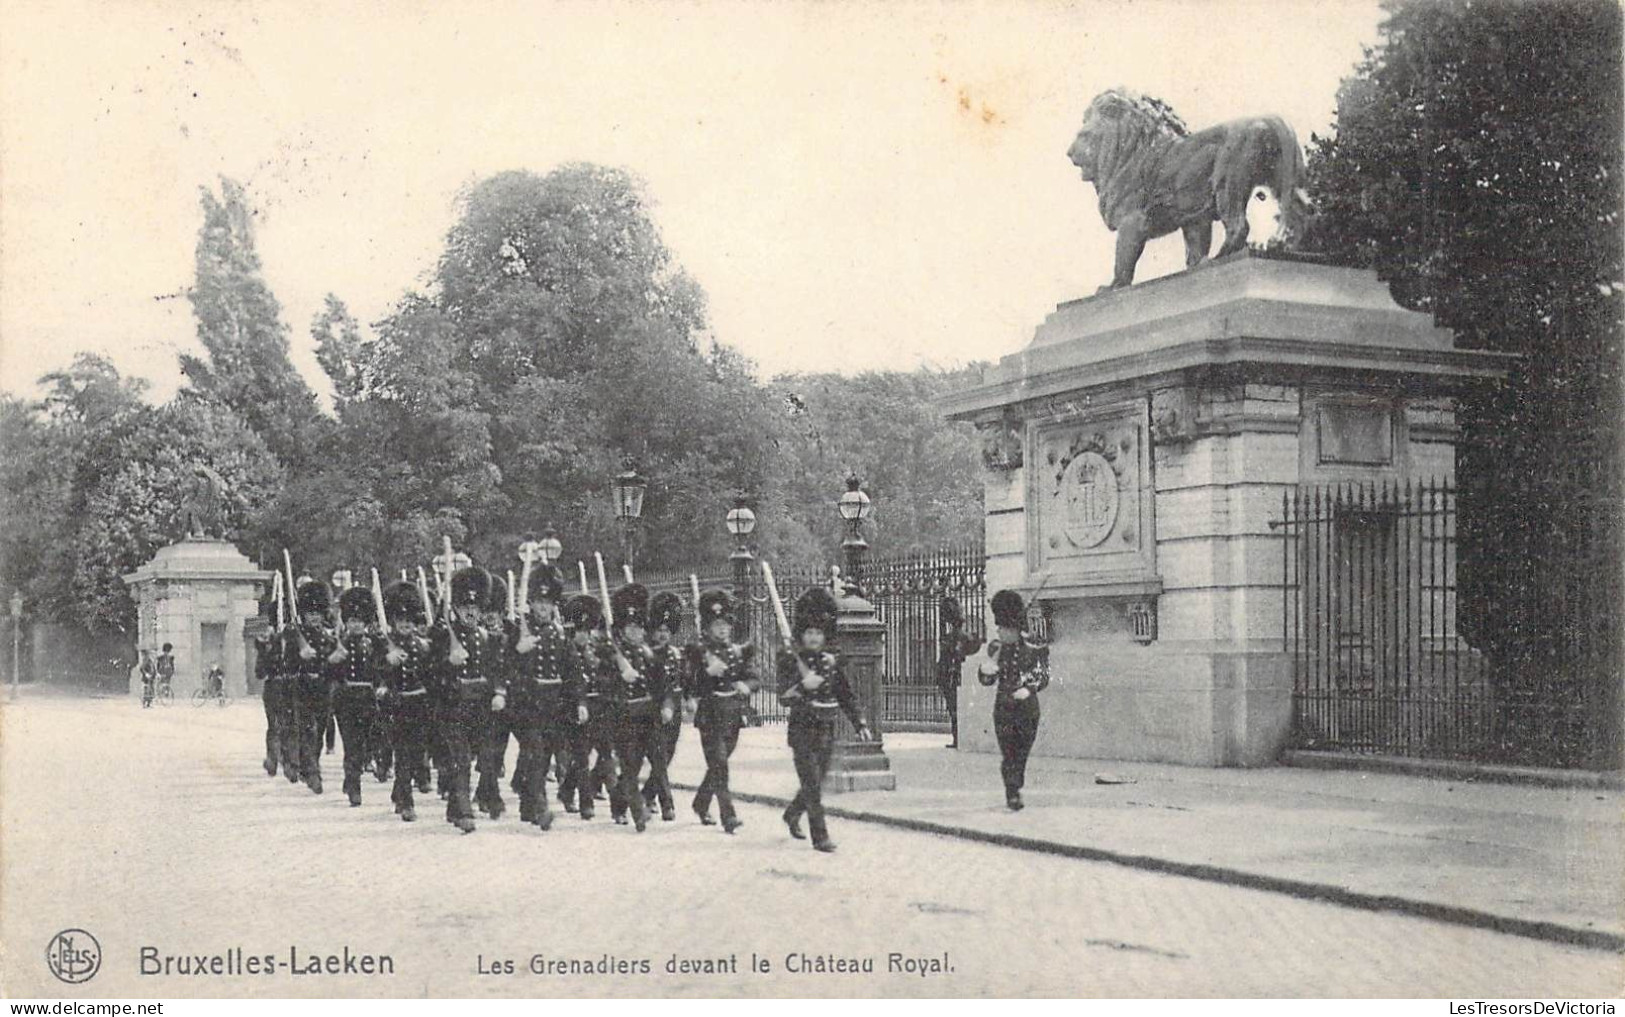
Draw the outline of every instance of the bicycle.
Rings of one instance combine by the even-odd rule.
[[[154,697],[154,702],[163,707],[167,708],[173,704],[173,692],[172,683],[167,679],[161,679],[155,684]]]
[[[199,688],[192,694],[192,705],[198,708],[211,701],[215,701],[216,705],[223,708],[229,704],[230,700],[223,688],[218,690],[206,688]]]

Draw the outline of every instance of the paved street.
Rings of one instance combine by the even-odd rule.
[[[74,992],[80,996],[335,995],[626,995],[1577,996],[1617,995],[1623,986],[1621,956],[1402,917],[1349,910],[1271,894],[837,820],[838,855],[824,856],[788,839],[771,808],[745,806],[746,827],[733,838],[684,817],[645,833],[567,816],[547,835],[507,818],[465,838],[441,821],[432,795],[414,827],[393,817],[384,786],[368,781],[364,808],[350,809],[339,792],[339,756],[324,757],[330,791],[321,798],[259,770],[262,718],[258,703],[143,711],[132,702],[36,697],[5,706],[0,736],[0,807],[4,833],[0,925],[8,996],[58,995],[66,989],[45,970],[45,945],[63,928],[83,927],[101,942],[102,969]],[[161,959],[228,954],[388,954],[395,974],[141,976],[143,947]],[[649,974],[531,974],[532,958],[601,960],[649,961]],[[786,971],[788,954],[873,960],[874,973],[816,974]],[[887,970],[891,955],[945,960],[949,971],[924,976]],[[734,960],[737,973],[667,973],[673,958]],[[767,973],[750,972],[752,953],[772,962]],[[515,974],[478,974],[511,959]],[[690,730],[681,751],[698,752]]]

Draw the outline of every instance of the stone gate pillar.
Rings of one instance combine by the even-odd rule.
[[[1274,761],[1291,731],[1292,664],[1283,640],[1283,533],[1271,527],[1286,494],[1301,485],[1454,477],[1454,396],[1467,386],[1503,377],[1510,357],[1454,348],[1452,336],[1425,315],[1403,310],[1372,272],[1244,251],[1186,272],[1057,306],[1024,350],[1003,358],[978,387],[944,398],[948,418],[974,422],[984,434],[987,587],[1012,588],[1048,609],[1053,683],[1046,693],[1037,754],[1214,765],[1258,765]],[[990,692],[971,678],[961,686],[961,746],[994,752]]]
[[[224,669],[226,693],[239,698],[247,693],[248,666],[245,629],[259,613],[258,601],[274,573],[259,569],[233,545],[223,540],[192,536],[160,549],[149,563],[123,577],[138,605],[137,649],[150,651],[155,659],[164,643],[172,643],[175,662],[174,693],[177,700],[192,696],[210,666],[218,661]],[[130,677],[130,695],[140,697],[141,683],[138,667]]]

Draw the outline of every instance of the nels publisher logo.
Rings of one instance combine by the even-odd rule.
[[[55,977],[65,983],[78,984],[86,982],[95,976],[101,964],[101,949],[98,941],[87,931],[75,928],[62,931],[53,937],[46,948],[47,965]]]

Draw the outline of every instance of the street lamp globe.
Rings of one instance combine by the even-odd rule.
[[[612,490],[615,502],[615,514],[617,518],[628,521],[638,519],[641,514],[644,493],[647,486],[647,481],[636,472],[634,461],[628,456],[623,462],[623,472],[612,479]]]
[[[843,519],[854,526],[869,516],[872,507],[870,498],[861,488],[861,482],[855,473],[850,473],[846,479],[847,491],[843,493],[837,503],[838,511]]]
[[[14,592],[11,597],[9,603],[11,617],[15,619],[21,617],[24,603],[24,599],[20,592]]]
[[[729,533],[742,541],[754,531],[756,523],[755,513],[748,507],[745,497],[736,498],[734,507],[729,510],[726,516],[726,525]]]
[[[544,530],[543,538],[539,543],[537,549],[543,564],[550,564],[559,558],[562,553],[562,545],[556,535],[556,531],[551,525]]]

